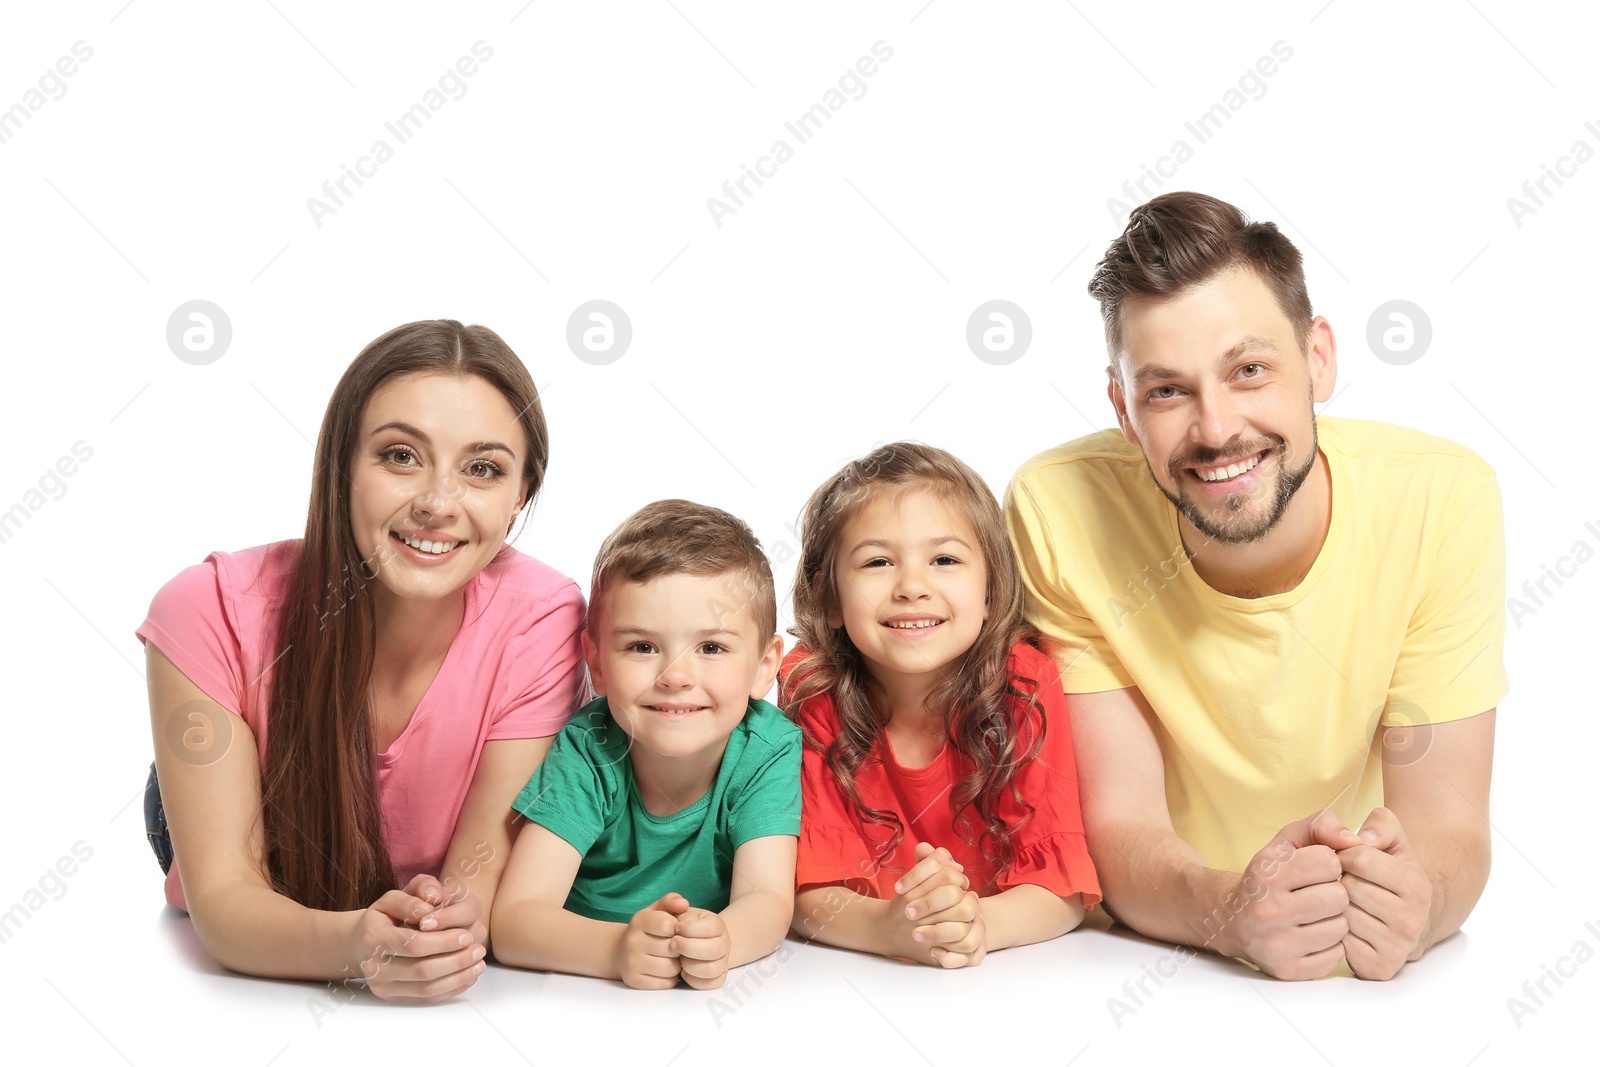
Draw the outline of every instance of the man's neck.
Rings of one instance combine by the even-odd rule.
[[[1313,567],[1326,539],[1332,515],[1331,478],[1325,453],[1319,451],[1311,473],[1291,501],[1280,522],[1262,540],[1241,544],[1228,544],[1215,541],[1197,529],[1188,519],[1180,516],[1180,533],[1197,575],[1211,587],[1227,595],[1248,599],[1279,594],[1295,589]]]

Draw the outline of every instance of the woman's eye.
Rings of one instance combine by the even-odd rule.
[[[409,466],[414,464],[401,460],[416,460],[415,454],[408,448],[402,446],[398,446],[386,450],[380,453],[380,458],[400,466]]]
[[[472,463],[469,467],[469,471],[473,477],[483,480],[489,480],[499,477],[504,473],[503,469],[496,464],[485,460],[480,460]]]

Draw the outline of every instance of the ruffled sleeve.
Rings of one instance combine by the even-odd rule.
[[[1086,845],[1070,725],[1058,672],[1048,657],[1029,646],[1018,646],[1011,664],[1022,685],[1035,687],[1038,709],[1042,713],[1044,740],[1037,757],[1018,770],[1015,784],[1034,812],[1014,835],[1015,860],[996,885],[1002,889],[1021,884],[1038,884],[1062,897],[1081,893],[1086,907],[1092,907],[1101,900],[1100,884]]]

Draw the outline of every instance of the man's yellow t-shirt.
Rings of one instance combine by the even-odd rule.
[[[1138,686],[1155,712],[1173,828],[1216,869],[1240,872],[1281,827],[1330,806],[1353,829],[1383,800],[1381,733],[1377,727],[1441,723],[1489,711],[1509,692],[1502,660],[1505,567],[1500,495],[1493,470],[1469,449],[1422,433],[1385,424],[1323,417],[1316,422],[1331,478],[1332,510],[1326,541],[1307,576],[1292,591],[1251,600],[1216,591],[1195,574],[1179,534],[1177,511],[1154,483],[1140,449],[1114,431],[1103,431],[1044,452],[1021,467],[1006,494],[1005,512],[1028,593],[1030,619],[1063,647],[1058,657],[1068,695]],[[1390,750],[1389,761],[1427,758],[1425,752]]]

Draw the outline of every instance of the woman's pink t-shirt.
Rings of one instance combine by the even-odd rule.
[[[417,873],[439,874],[486,741],[550,736],[558,732],[588,692],[579,636],[584,616],[584,599],[573,581],[544,564],[507,546],[466,585],[463,624],[406,729],[378,759],[378,780],[386,843],[401,887]],[[158,591],[136,636],[155,644],[182,673],[223,708],[240,716],[253,732],[258,752],[265,756],[268,698],[277,651],[277,609],[287,584],[297,542],[287,541],[231,553],[217,552],[181,572]],[[166,896],[171,905],[186,908],[176,863],[166,878]]]

